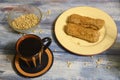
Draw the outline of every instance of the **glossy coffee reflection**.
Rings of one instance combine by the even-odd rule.
[[[28,66],[29,67],[36,67],[41,64],[41,56],[45,49],[48,48],[48,47],[51,43],[51,39],[48,37],[46,37],[42,39],[38,36],[32,34],[28,34],[23,36],[19,39],[18,40],[16,44],[16,49],[18,56],[19,54],[20,59],[21,59],[26,62],[26,63]],[[39,60],[39,64],[38,62]]]

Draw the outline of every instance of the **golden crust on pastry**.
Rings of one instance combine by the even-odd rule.
[[[97,42],[99,39],[100,33],[98,31],[88,28],[86,28],[81,25],[74,24],[72,23],[68,23],[64,28],[65,33],[68,35],[81,39],[85,40],[92,43]]]
[[[69,16],[67,21],[68,23],[72,23],[76,24],[81,25],[84,27],[89,28],[91,28],[95,30],[99,30],[104,26],[105,22],[104,20],[100,19],[95,19],[90,17],[82,16],[77,14],[73,14]]]

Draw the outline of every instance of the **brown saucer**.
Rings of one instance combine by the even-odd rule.
[[[51,67],[53,63],[53,55],[50,49],[48,48],[47,48],[42,55],[42,61],[41,59],[42,63],[43,64],[36,66],[38,67],[28,67],[26,63],[21,59],[19,57],[17,54],[15,55],[13,63],[13,66],[16,72],[20,75],[26,77],[35,77],[40,76],[47,72]]]

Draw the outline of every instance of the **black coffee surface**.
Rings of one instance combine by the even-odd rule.
[[[20,43],[19,49],[20,53],[23,57],[30,57],[34,55],[40,51],[41,47],[41,43],[39,39],[32,38],[28,38],[24,40]]]

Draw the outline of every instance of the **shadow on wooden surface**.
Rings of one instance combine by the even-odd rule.
[[[104,52],[104,54],[109,55],[114,55],[112,54],[117,55],[119,56],[120,54],[120,42],[117,42],[117,40],[113,46],[112,44],[112,47],[108,49],[108,50]]]
[[[13,42],[6,43],[6,44],[3,49],[2,53],[8,55],[8,54],[15,55],[16,54],[15,47],[16,41],[11,41]]]
[[[118,57],[115,57],[115,55],[111,56],[113,55],[109,56],[107,54],[106,58],[110,61],[106,64],[108,65],[107,68],[108,70],[109,68],[108,72],[113,76],[118,76],[120,79],[120,56],[118,54]]]

